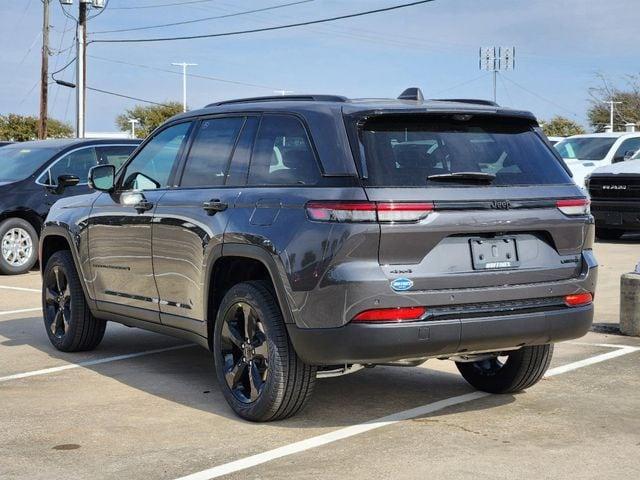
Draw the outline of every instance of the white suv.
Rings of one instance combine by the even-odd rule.
[[[563,158],[573,174],[573,179],[580,187],[584,186],[585,178],[596,168],[620,162],[630,158],[640,149],[640,133],[615,132],[601,133],[577,135],[569,137],[556,144],[555,147]]]

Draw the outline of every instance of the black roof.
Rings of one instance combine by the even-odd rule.
[[[381,98],[350,99],[342,96],[309,94],[310,95],[294,95],[255,97],[223,101],[212,103],[199,110],[194,110],[176,115],[174,119],[185,118],[209,114],[239,112],[284,111],[303,113],[313,111],[339,110],[348,115],[365,114],[369,112],[382,113],[428,113],[439,112],[482,113],[521,117],[535,120],[535,116],[528,111],[516,110],[501,106],[489,100],[475,99],[432,99],[416,100]]]

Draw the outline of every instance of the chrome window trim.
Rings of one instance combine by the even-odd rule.
[[[43,183],[41,181],[42,177],[48,174],[51,168],[53,168],[57,163],[65,158],[69,155],[80,150],[92,148],[103,147],[111,147],[132,146],[134,147],[131,153],[133,153],[140,144],[97,144],[95,145],[86,145],[75,148],[67,152],[56,160],[43,171],[34,182],[35,184],[47,187],[52,187],[56,185],[54,185]],[[88,182],[81,183],[80,182],[75,186],[81,186],[88,185]]]

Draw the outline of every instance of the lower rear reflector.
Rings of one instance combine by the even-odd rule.
[[[390,308],[366,310],[356,315],[353,320],[355,322],[397,322],[415,320],[420,319],[426,312],[426,307],[400,307],[398,308]]]
[[[565,296],[564,299],[565,304],[569,307],[577,307],[587,305],[592,303],[593,299],[592,293],[586,293],[574,294]]]

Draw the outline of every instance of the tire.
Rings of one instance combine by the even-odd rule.
[[[548,368],[553,354],[553,344],[533,346],[527,346],[507,354],[507,360],[503,363],[497,358],[475,362],[456,362],[457,368],[468,383],[477,389],[491,393],[509,393],[521,391],[540,381]]]
[[[616,240],[620,239],[625,232],[622,230],[602,228],[596,227],[595,235],[598,239],[607,240]]]
[[[0,223],[0,273],[7,275],[14,275],[26,273],[32,269],[36,263],[38,255],[38,237],[37,233],[31,224],[26,220],[19,218],[8,218]],[[25,255],[25,251],[29,252]]]
[[[104,336],[106,325],[106,321],[95,318],[88,308],[80,281],[71,253],[67,251],[58,251],[52,255],[48,261],[43,274],[42,300],[44,324],[49,339],[56,349],[66,352],[71,352],[92,350],[98,346]]]
[[[217,379],[226,400],[237,415],[249,421],[262,422],[285,419],[299,412],[309,400],[315,385],[316,367],[304,363],[297,355],[289,339],[280,308],[268,284],[260,280],[236,284],[225,295],[218,310],[214,330],[213,349]]]

